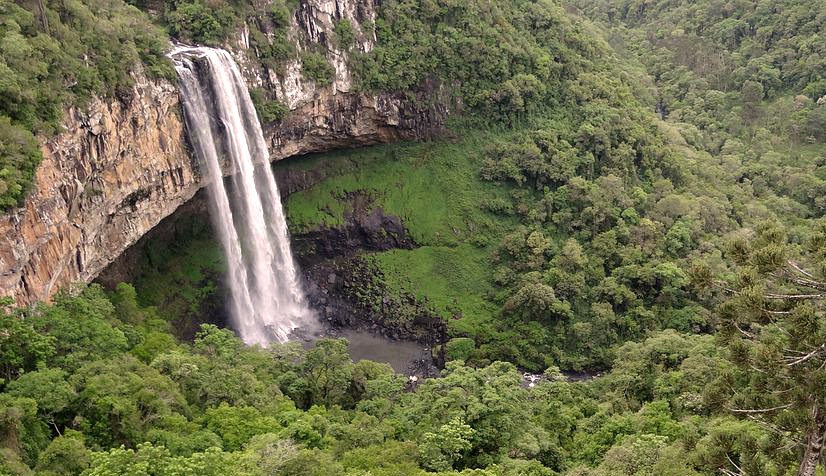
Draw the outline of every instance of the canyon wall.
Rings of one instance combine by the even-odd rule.
[[[89,281],[155,225],[187,201],[205,184],[197,162],[190,156],[176,85],[148,79],[138,70],[131,93],[117,98],[96,98],[84,109],[67,110],[63,132],[42,142],[44,159],[37,170],[34,189],[22,207],[0,216],[0,295],[12,296],[17,304],[24,305],[44,300],[69,284]],[[265,125],[272,161],[301,154],[428,136],[438,131],[450,109],[446,92],[437,84],[424,84],[416,101],[398,93],[364,94],[355,91],[345,52],[337,50],[331,39],[335,21],[347,17],[357,29],[356,49],[366,51],[373,47],[374,38],[359,25],[375,18],[374,0],[302,0],[292,19],[289,35],[299,52],[309,48],[323,51],[337,72],[331,84],[322,88],[301,75],[300,56],[275,73],[262,65],[249,41],[249,29],[246,25],[226,45],[238,62],[250,86],[267,89],[291,110],[286,120]]]

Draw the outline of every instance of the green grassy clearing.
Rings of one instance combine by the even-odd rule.
[[[482,204],[491,199],[506,199],[510,191],[508,187],[480,180],[479,174],[485,146],[498,137],[492,132],[468,132],[459,140],[383,146],[306,157],[276,166],[323,169],[326,178],[314,187],[290,196],[286,203],[289,223],[295,233],[344,224],[345,215],[353,212],[354,202],[351,198],[357,195],[369,197],[370,207],[381,207],[386,213],[400,217],[419,248],[411,250],[393,250],[372,255],[375,262],[384,273],[390,290],[405,291],[425,299],[447,319],[453,334],[476,335],[494,319],[498,307],[487,300],[491,286],[491,249],[516,222],[485,210]]]
[[[386,213],[401,217],[414,240],[421,245],[453,246],[470,241],[483,245],[500,236],[507,225],[480,207],[484,201],[497,197],[505,197],[508,191],[505,187],[482,181],[479,177],[484,145],[491,140],[491,133],[468,133],[460,140],[378,146],[364,149],[309,156],[276,166],[323,169],[326,179],[310,189],[291,195],[286,203],[289,223],[294,233],[298,233],[322,227],[337,226],[343,224],[345,214],[351,213],[353,204],[347,197],[357,193],[369,197],[374,207],[382,207]]]

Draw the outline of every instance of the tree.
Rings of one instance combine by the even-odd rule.
[[[465,367],[455,361],[447,363],[443,378],[427,380],[417,388],[415,401],[396,411],[403,412],[403,417],[415,422],[417,429],[414,435],[419,440],[427,433],[435,433],[430,437],[431,447],[427,454],[434,454],[438,465],[447,461],[469,467],[482,467],[495,463],[500,456],[524,435],[529,434],[534,428],[529,421],[526,395],[520,387],[521,377],[512,364],[499,361],[480,369]],[[443,454],[433,449],[444,443],[449,448],[463,448],[462,438],[471,441],[471,447],[466,450],[450,450]],[[438,434],[444,424],[450,432],[448,441]],[[469,426],[473,431],[468,433],[463,425]],[[459,421],[451,423],[455,418]]]
[[[26,318],[31,321],[32,326],[40,332],[54,338],[55,353],[48,361],[48,365],[70,371],[77,369],[85,362],[100,358],[105,358],[122,353],[128,349],[129,343],[125,332],[112,324],[120,324],[114,317],[114,308],[99,285],[94,284],[77,290],[71,290],[59,293],[54,299],[54,304],[40,304],[33,309]]]
[[[607,451],[602,462],[592,476],[698,476],[701,474],[689,468],[686,455],[682,453],[678,447],[668,445],[668,438],[661,436],[649,434],[643,434],[638,436],[632,436],[627,438]]]
[[[49,429],[37,416],[37,404],[34,399],[23,397],[17,398],[4,393],[0,393],[0,442],[25,463],[29,465],[34,465],[41,450],[49,444]]]
[[[612,371],[602,382],[608,391],[606,395],[614,407],[620,409],[638,409],[645,402],[668,396],[677,396],[670,393],[679,389],[685,383],[680,381],[690,376],[685,374],[684,364],[698,358],[714,359],[716,350],[709,336],[682,335],[670,329],[652,334],[642,342],[628,342],[614,350],[615,359]],[[696,377],[692,383],[697,387],[687,389],[696,394],[702,394],[703,388],[715,375],[711,372]]]
[[[35,468],[38,473],[44,473],[57,476],[71,476],[79,474],[89,467],[91,461],[90,452],[85,446],[82,435],[80,433],[70,430],[65,435],[55,438],[44,451],[40,454]]]
[[[237,460],[233,454],[223,452],[217,448],[213,448],[201,453],[196,453],[188,457],[172,457],[166,448],[148,443],[138,444],[136,450],[122,446],[110,450],[106,452],[93,453],[91,467],[82,473],[82,476],[215,476],[234,476],[239,474],[236,470],[238,465]]]
[[[6,389],[7,393],[16,397],[24,397],[34,399],[37,403],[37,411],[59,434],[61,430],[56,421],[56,417],[70,405],[76,396],[74,389],[66,380],[66,372],[58,369],[43,369],[37,371],[24,373],[16,380],[11,382]]]
[[[309,387],[310,397],[310,402],[319,403],[326,405],[342,404],[347,393],[353,370],[353,364],[347,352],[348,343],[346,339],[323,339],[316,341],[315,345],[306,355],[302,370]]]
[[[120,320],[126,323],[134,325],[141,324],[144,319],[143,313],[137,302],[137,292],[132,284],[124,283],[118,283],[110,299],[114,307],[116,314]]]
[[[342,476],[344,472],[342,465],[333,459],[331,455],[316,449],[302,449],[292,458],[286,461],[278,474],[285,476]]]
[[[518,289],[506,302],[503,308],[503,313],[515,315],[527,320],[535,320],[552,324],[559,320],[564,320],[571,316],[571,309],[569,304],[557,298],[553,288],[540,282],[528,282]]]
[[[389,364],[362,360],[353,365],[351,380],[348,392],[349,401],[345,402],[348,407],[352,406],[365,400],[374,399],[379,402],[383,400],[395,400],[403,390],[406,382],[404,376],[397,374]]]
[[[243,345],[240,339],[229,329],[223,329],[211,324],[202,324],[201,329],[197,334],[194,343],[194,348],[200,353],[210,358],[220,358],[227,359],[237,356]]]
[[[435,432],[428,432],[423,435],[423,441],[420,447],[420,456],[423,466],[434,471],[447,471],[452,469],[455,462],[466,452],[472,448],[472,439],[475,433],[473,429],[459,418],[455,417],[443,425]]]
[[[76,415],[74,422],[93,443],[106,447],[112,447],[119,444],[136,444],[145,440],[146,432],[168,415],[185,412],[185,401],[177,385],[167,377],[128,354],[124,354],[109,360],[94,361],[83,366],[68,380],[73,384],[78,396],[71,408]]]
[[[244,454],[241,459],[241,466],[245,474],[256,476],[266,476],[277,474],[281,471],[288,461],[297,456],[299,449],[291,440],[281,438],[277,435],[270,433],[254,436],[246,445]]]
[[[33,474],[30,468],[23,462],[18,454],[10,448],[0,448],[0,474],[12,476],[32,476]]]
[[[732,361],[738,366],[739,374],[730,375],[726,384],[734,390],[730,396],[729,410],[734,414],[755,419],[776,430],[790,432],[799,454],[798,476],[813,476],[821,461],[826,433],[826,315],[824,308],[826,286],[826,222],[821,221],[813,234],[805,254],[797,256],[778,223],[766,223],[757,228],[753,236],[743,236],[731,244],[729,256],[736,266],[737,278],[733,283],[716,282],[727,296],[718,309],[721,325],[719,337],[729,348]],[[706,281],[711,281],[707,271],[702,271]]]
[[[750,81],[745,81],[741,89],[741,99],[743,103],[743,118],[748,122],[753,122],[759,117],[760,109],[760,105],[763,99],[764,93],[763,85],[760,82]]]
[[[10,298],[0,298],[0,369],[3,379],[7,382],[17,376],[21,371],[32,370],[44,363],[55,354],[55,338],[51,336],[37,332],[30,321],[24,318],[22,314],[3,307],[10,304]]]
[[[216,434],[222,439],[224,449],[231,451],[236,451],[242,448],[253,436],[274,431],[280,428],[278,421],[273,418],[262,415],[258,409],[251,407],[232,407],[223,402],[217,407],[208,409],[202,419],[202,424],[208,429]]]

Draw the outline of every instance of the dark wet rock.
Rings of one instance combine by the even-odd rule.
[[[395,293],[387,288],[382,271],[369,257],[369,253],[397,249],[411,249],[416,246],[398,217],[387,215],[382,208],[372,206],[372,200],[366,195],[355,193],[346,198],[354,204],[352,212],[345,217],[345,223],[342,227],[323,229],[292,237],[293,248],[307,281],[308,299],[314,308],[323,310],[324,316],[335,326],[343,328],[368,329],[394,340],[411,340],[431,344],[442,343],[446,337],[446,323],[428,304],[407,293]]]
[[[292,241],[293,249],[303,262],[310,263],[346,256],[352,256],[365,251],[385,251],[393,249],[410,249],[414,248],[414,243],[407,233],[401,221],[398,217],[386,215],[381,208],[376,208],[368,212],[356,214],[346,217],[346,223],[343,227],[323,229],[293,236]],[[332,285],[340,278],[345,279],[344,275],[337,273],[334,269],[324,276],[325,280],[333,279]]]
[[[312,307],[323,310],[324,317],[336,328],[368,329],[394,340],[412,340],[429,344],[439,343],[445,340],[446,326],[441,317],[426,304],[407,294],[396,296],[389,295],[380,269],[362,254],[318,261],[303,267],[306,279],[311,284],[307,287],[309,301]],[[326,278],[333,269],[340,278],[334,283],[329,283]]]

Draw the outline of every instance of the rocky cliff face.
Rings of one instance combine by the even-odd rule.
[[[47,298],[62,286],[75,282],[89,280],[145,232],[191,197],[199,189],[200,176],[188,153],[176,89],[171,85],[150,82],[140,76],[127,102],[94,100],[85,112],[73,109],[68,112],[64,132],[43,144],[44,159],[37,172],[34,191],[28,198],[24,207],[0,218],[0,293],[13,296],[20,305]]]
[[[425,83],[412,100],[401,94],[364,95],[354,91],[352,74],[348,67],[349,53],[339,49],[334,38],[335,23],[346,19],[354,26],[355,40],[351,50],[365,52],[371,51],[376,43],[373,33],[361,26],[376,21],[376,0],[307,0],[301,2],[292,20],[289,36],[298,51],[298,57],[288,62],[278,71],[262,66],[256,55],[255,49],[250,47],[249,28],[245,26],[227,47],[234,52],[237,61],[251,86],[269,90],[292,111],[287,119],[277,124],[265,125],[265,133],[270,138],[270,152],[275,159],[308,153],[394,141],[403,138],[431,136],[440,129],[444,119],[450,112],[450,100],[448,91],[436,82]],[[314,81],[302,76],[301,52],[325,50],[327,60],[335,69],[335,75],[331,85],[320,89]]]
[[[34,190],[23,207],[0,217],[0,295],[12,296],[19,305],[47,299],[61,288],[75,282],[88,282],[143,235],[195,194],[204,185],[198,166],[188,150],[177,90],[171,83],[149,81],[137,72],[135,85],[127,98],[94,100],[86,110],[68,110],[62,134],[43,142],[44,159],[37,172]],[[321,88],[301,75],[300,58],[288,63],[280,75],[261,66],[250,44],[246,27],[228,45],[252,86],[268,88],[292,111],[282,123],[265,125],[273,161],[294,155],[424,136],[437,132],[449,111],[446,100],[411,101],[395,94],[366,95],[353,92],[351,74],[347,67],[347,53],[337,50],[330,40],[335,21],[347,17],[357,29],[357,48],[366,51],[373,47],[373,38],[361,29],[360,24],[375,17],[374,0],[302,0],[293,18],[290,34],[299,51],[308,48],[323,49],[337,73],[331,85]],[[419,93],[421,97],[447,97],[437,84],[428,84]]]

